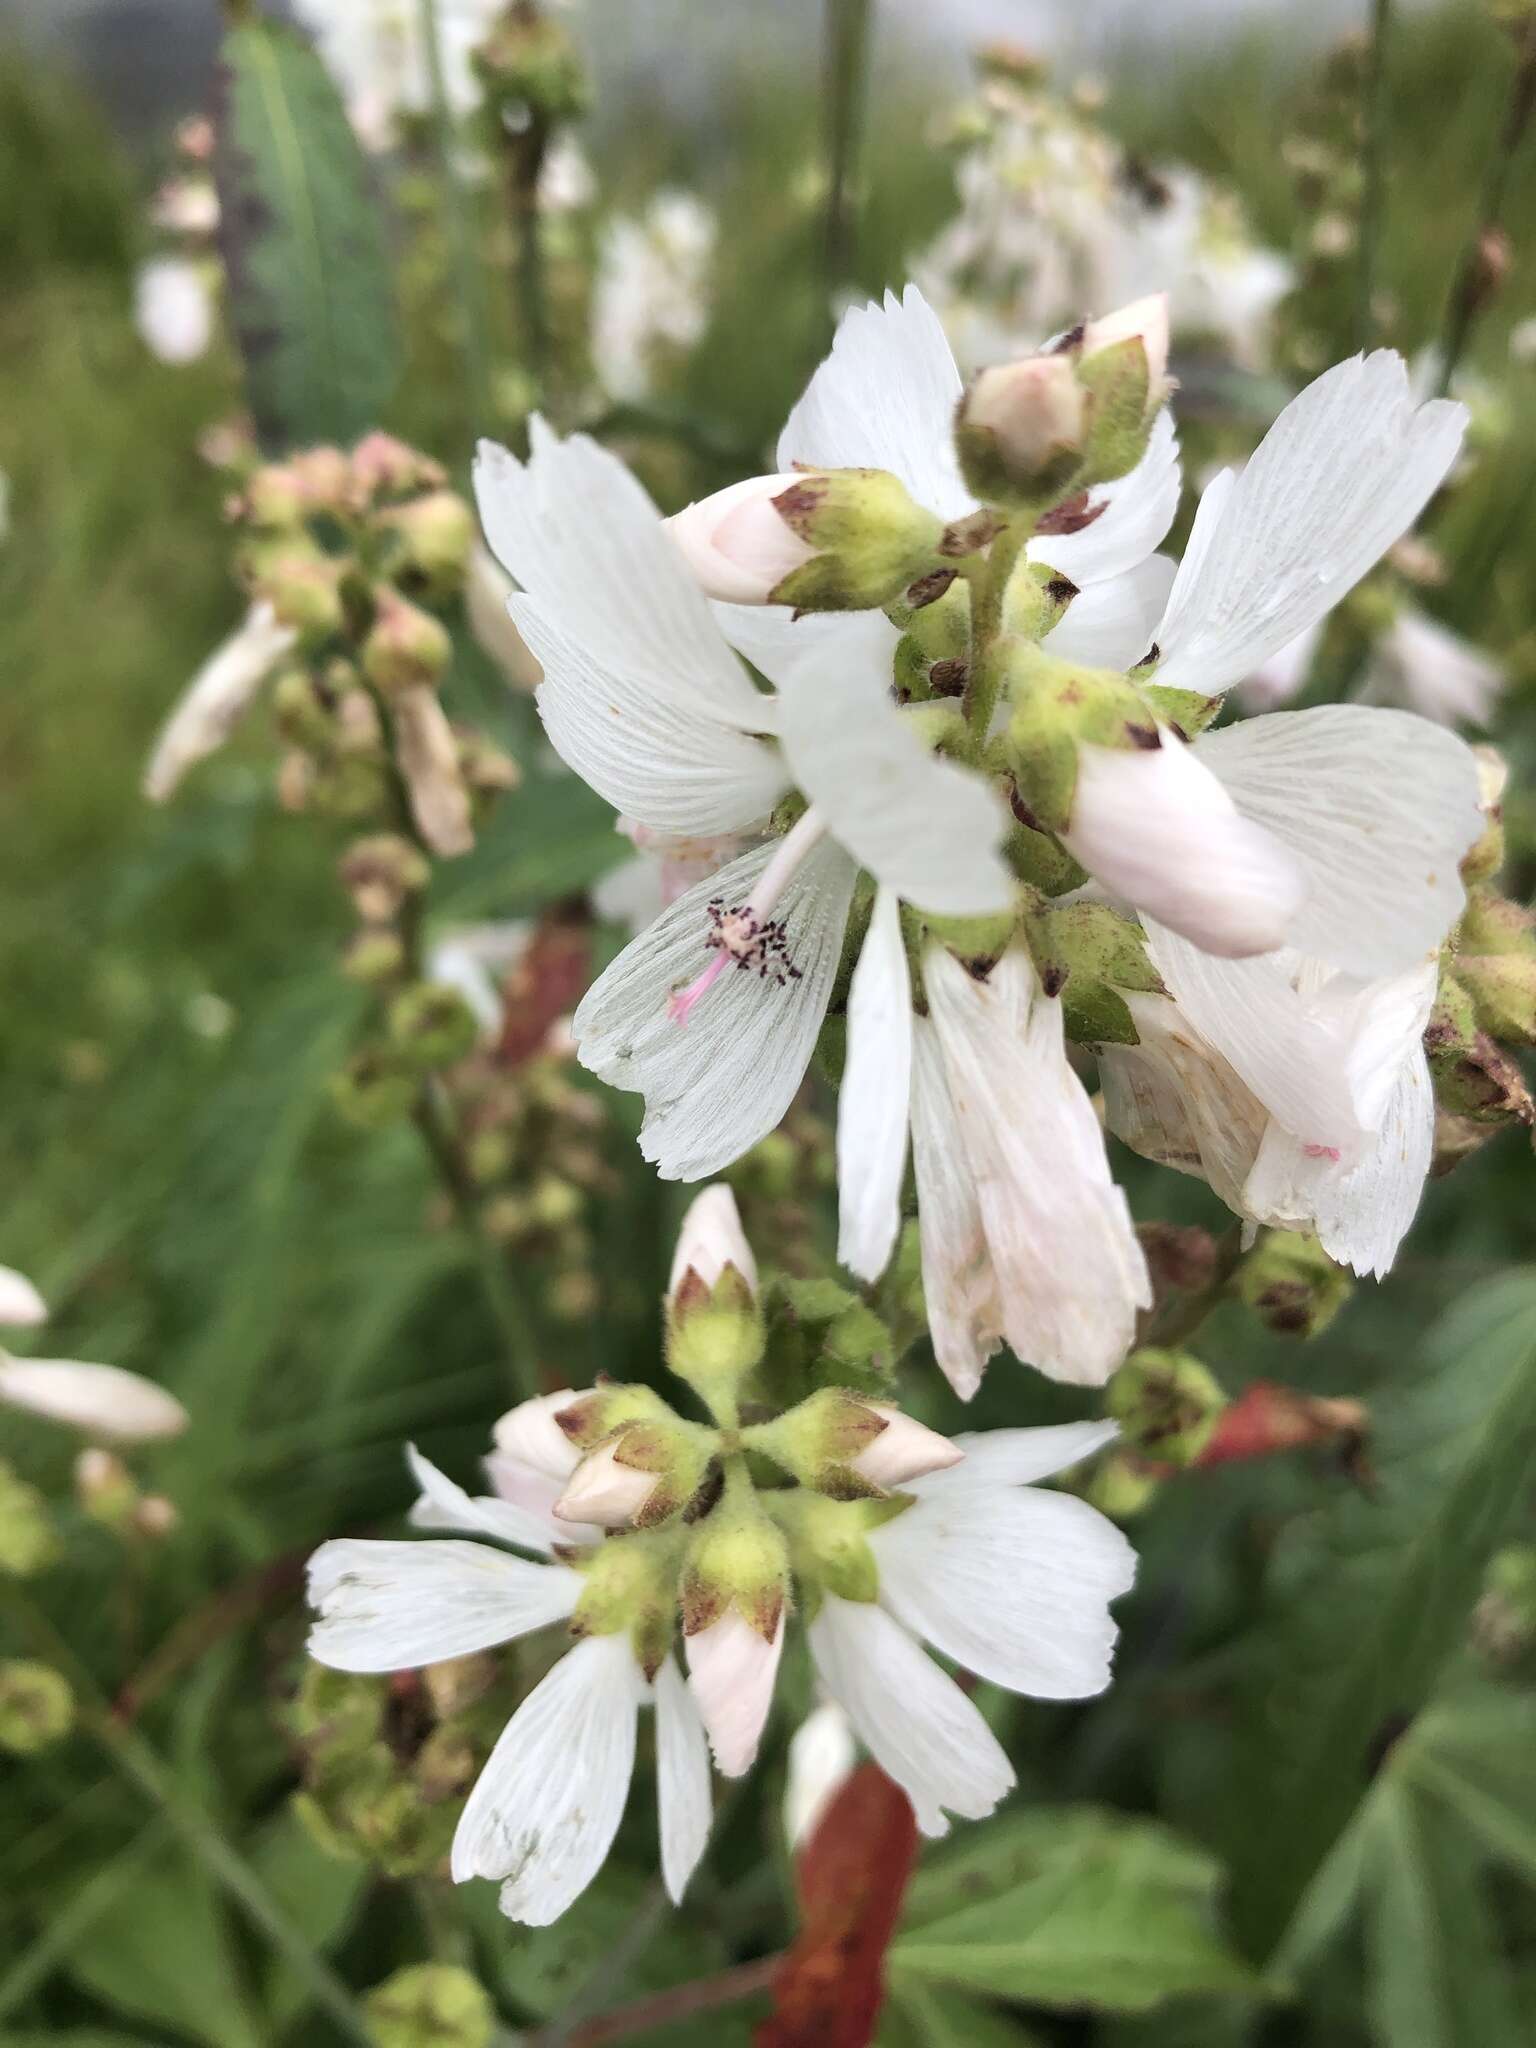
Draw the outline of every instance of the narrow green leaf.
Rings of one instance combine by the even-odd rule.
[[[904,1981],[937,1982],[1060,2008],[1132,2014],[1179,1995],[1258,1990],[1253,1973],[1227,1949],[1216,1928],[1213,1899],[1218,1872],[1210,1860],[1155,1824],[1094,1810],[1046,1808],[992,1829],[991,1838],[944,1862],[916,1889],[912,1907],[920,1923],[901,1933],[891,1951],[892,1970]]]
[[[220,241],[251,406],[264,447],[275,451],[318,441],[351,441],[378,421],[399,377],[400,343],[388,250],[369,169],[333,83],[316,53],[297,32],[274,21],[255,18],[230,29],[223,46],[217,107],[216,177],[220,196]]]
[[[1439,1709],[1422,1719],[1394,1755],[1394,1764],[1427,1795],[1451,1813],[1489,1855],[1523,1875],[1527,1883],[1536,1887],[1536,1700],[1516,1695],[1495,1695],[1478,1702]]]
[[[1370,1493],[1349,1492],[1293,1531],[1272,1572],[1270,1615],[1240,1698],[1237,1764],[1227,1812],[1235,1923],[1252,1954],[1268,1956],[1366,1787],[1380,1747],[1423,1703],[1448,1653],[1460,1640],[1487,1561],[1536,1469],[1536,1274],[1522,1269],[1458,1306],[1432,1331],[1414,1374],[1379,1403]]]
[[[951,1989],[903,1978],[893,1971],[889,1992],[889,2000],[876,2037],[876,2048],[1039,2048],[1039,2037],[1014,2018]]]
[[[267,1825],[251,1851],[251,1863],[278,1905],[303,1929],[319,1952],[328,1952],[348,1927],[358,1908],[369,1877],[365,1866],[326,1855],[288,1806]],[[309,1987],[280,1955],[273,1952],[266,1973],[266,2000],[272,2020],[281,2028],[309,2001]]]

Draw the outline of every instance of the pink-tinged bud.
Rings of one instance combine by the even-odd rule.
[[[985,503],[1010,503],[1017,497],[1034,500],[1065,487],[1082,458],[1087,402],[1070,353],[1036,356],[983,369],[972,381],[960,403],[955,440],[967,481]]]
[[[1264,828],[1242,816],[1221,783],[1185,744],[1164,730],[1160,746],[1150,749],[1080,745],[1069,826],[1059,835],[1070,852],[1112,896],[1125,900],[1211,954],[1238,959],[1280,947],[1307,894],[1306,877],[1291,853]]]
[[[578,1399],[571,1389],[563,1389],[522,1402],[498,1419],[493,1432],[496,1456],[512,1460],[548,1478],[563,1481],[569,1478],[581,1461],[581,1452],[557,1422],[557,1414]]]
[[[34,1284],[20,1272],[0,1265],[0,1325],[13,1328],[34,1327],[46,1321],[48,1314],[47,1304]]]
[[[957,1444],[906,1415],[892,1404],[868,1402],[869,1410],[884,1421],[885,1426],[850,1462],[860,1475],[882,1489],[894,1489],[928,1473],[948,1468],[962,1461],[965,1454]]]
[[[1083,359],[1128,340],[1140,339],[1146,355],[1148,374],[1148,404],[1154,407],[1162,402],[1168,391],[1169,320],[1167,294],[1161,292],[1138,300],[1085,325],[1078,350]]]
[[[770,1640],[766,1638],[733,1608],[708,1626],[684,1638],[690,1684],[720,1773],[729,1778],[741,1777],[754,1763],[771,1704],[784,1638],[784,1614],[781,1608]]]
[[[623,1440],[602,1445],[582,1458],[552,1511],[562,1520],[614,1529],[629,1528],[641,1517],[660,1481],[657,1473],[638,1470],[621,1462],[618,1455]]]
[[[684,1217],[670,1274],[667,1293],[674,1301],[689,1271],[695,1272],[706,1290],[712,1292],[728,1264],[741,1276],[750,1294],[757,1294],[758,1278],[755,1257],[743,1231],[733,1193],[727,1184],[715,1183],[697,1196]]]
[[[163,1540],[174,1532],[180,1521],[179,1511],[170,1499],[162,1495],[147,1495],[139,1503],[132,1521],[136,1531],[150,1540]]]
[[[134,1373],[118,1367],[71,1361],[14,1358],[0,1353],[0,1402],[70,1426],[100,1440],[123,1442],[156,1440],[180,1435],[190,1420],[182,1404],[164,1389]]]
[[[704,593],[715,599],[746,604],[764,604],[783,579],[813,557],[816,550],[792,530],[775,506],[774,500],[803,480],[796,472],[750,478],[689,505],[664,523]]]

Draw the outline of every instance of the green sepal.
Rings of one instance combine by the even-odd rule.
[[[924,571],[934,567],[944,523],[914,501],[898,478],[883,470],[850,468],[807,472],[772,501],[776,511],[795,534],[818,552],[783,578],[770,593],[770,602],[792,605],[798,611],[868,609],[897,601]]]
[[[867,1537],[914,1503],[911,1494],[895,1493],[883,1499],[840,1501],[799,1489],[764,1496],[764,1504],[784,1533],[798,1588],[810,1614],[826,1591],[848,1600],[870,1603],[878,1598],[880,1574]]]
[[[1456,952],[1475,956],[1504,955],[1536,956],[1536,912],[1501,895],[1491,888],[1481,887],[1471,892],[1456,935]]]
[[[1171,727],[1181,739],[1191,740],[1208,727],[1219,714],[1225,701],[1221,695],[1206,696],[1199,692],[1164,686],[1151,681],[1140,684],[1141,691],[1157,713],[1161,722]]]
[[[1080,742],[1120,748],[1156,745],[1157,717],[1137,687],[1121,675],[1060,660],[1025,642],[1004,642],[1004,689],[1011,709],[1003,745],[1020,795],[1015,809],[1025,823],[1045,832],[1061,832],[1069,825],[1076,782]]]
[[[1086,440],[1079,482],[1100,485],[1123,477],[1136,467],[1146,450],[1156,412],[1150,405],[1150,376],[1145,344],[1137,334],[1077,360],[1077,375],[1089,398]]]

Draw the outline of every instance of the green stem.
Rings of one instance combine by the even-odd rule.
[[[967,722],[978,741],[985,742],[994,713],[1003,675],[998,653],[1003,627],[1007,586],[1035,524],[1033,517],[1021,516],[1012,519],[992,542],[982,570],[971,578],[972,616],[970,671],[963,702]]]
[[[1533,16],[1520,38],[1516,63],[1500,131],[1485,169],[1477,211],[1448,299],[1441,338],[1438,395],[1448,393],[1477,319],[1490,296],[1487,272],[1489,243],[1501,230],[1513,163],[1536,105],[1536,20]]]
[[[533,391],[533,407],[550,409],[551,336],[542,221],[539,196],[540,177],[549,142],[549,125],[545,117],[531,110],[526,128],[507,136],[508,197],[516,238],[517,309],[522,327],[525,366]]]
[[[825,86],[827,121],[827,182],[823,245],[824,286],[829,317],[834,317],[838,295],[850,276],[854,252],[855,191],[866,107],[872,0],[826,0]]]
[[[1356,343],[1362,350],[1370,347],[1375,335],[1374,295],[1383,213],[1383,192],[1386,127],[1385,58],[1391,20],[1391,0],[1372,0],[1369,52],[1363,99],[1363,184],[1359,224],[1356,324]]]
[[[418,0],[419,29],[426,51],[445,234],[450,248],[459,307],[471,442],[492,424],[492,402],[482,277],[475,255],[475,238],[469,199],[455,161],[456,125],[449,100],[441,52],[437,0]]]
[[[43,1658],[65,1673],[75,1693],[80,1723],[122,1773],[143,1794],[210,1877],[307,1986],[316,2004],[327,2013],[344,2039],[362,2048],[375,2048],[375,2038],[350,1991],[271,1896],[257,1874],[229,1844],[205,1812],[186,1799],[158,1755],[135,1729],[114,1717],[86,1669],[52,1623],[15,1582],[0,1578],[0,1597],[15,1624]]]

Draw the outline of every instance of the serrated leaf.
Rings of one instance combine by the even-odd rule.
[[[401,357],[392,273],[371,174],[334,84],[316,52],[297,32],[273,20],[249,20],[230,29],[223,44],[216,109],[217,141],[214,164],[220,203],[220,245],[228,280],[230,310],[244,363],[249,401],[263,445],[273,452],[320,441],[350,442],[378,422],[398,380]]]
[[[1377,1405],[1370,1492],[1350,1492],[1294,1530],[1274,1562],[1269,1623],[1246,1673],[1229,1821],[1234,1919],[1254,1955],[1269,1955],[1369,1782],[1379,1748],[1423,1703],[1447,1655],[1461,1639],[1486,1565],[1536,1467],[1536,1274],[1522,1270],[1455,1308],[1431,1333],[1413,1376]]]
[[[1210,1859],[1155,1824],[1095,1810],[1042,1809],[991,1830],[994,1838],[955,1858],[953,1870],[914,1888],[913,1910],[921,1922],[901,1934],[891,1952],[892,1968],[904,1978],[938,1982],[1063,2009],[1135,2014],[1177,1996],[1259,1990],[1254,1974],[1227,1947],[1217,1930],[1213,1899],[1218,1872]],[[959,1895],[976,1901],[928,1918],[936,1901]]]

